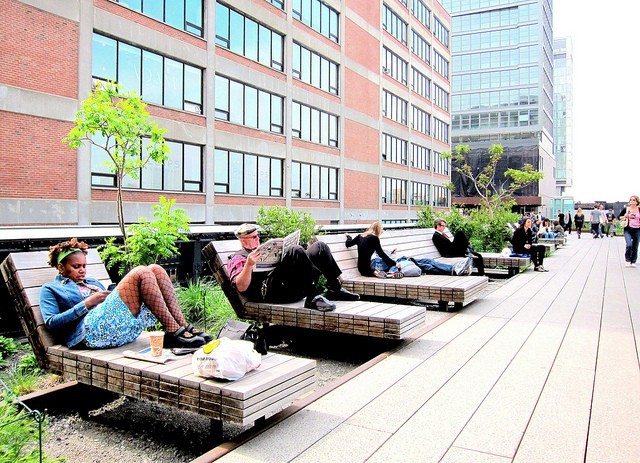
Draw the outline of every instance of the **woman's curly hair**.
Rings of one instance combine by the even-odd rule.
[[[48,265],[54,268],[57,268],[57,265],[62,262],[58,262],[58,256],[63,252],[70,250],[77,249],[82,251],[86,256],[88,253],[88,246],[85,242],[79,241],[75,237],[70,240],[65,242],[62,242],[50,247],[50,251],[48,257]],[[62,260],[66,259],[66,255]]]

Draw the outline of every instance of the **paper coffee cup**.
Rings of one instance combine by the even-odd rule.
[[[154,357],[158,357],[162,356],[163,351],[163,347],[164,331],[154,331],[149,333],[150,346],[151,350],[151,355]]]

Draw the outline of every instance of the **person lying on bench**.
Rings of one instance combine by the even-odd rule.
[[[234,231],[242,248],[232,256],[227,264],[228,275],[233,285],[251,301],[257,302],[290,303],[306,298],[304,304],[306,308],[322,311],[333,311],[336,306],[330,300],[358,300],[360,296],[343,289],[338,277],[342,273],[326,243],[317,241],[309,246],[307,250],[298,245],[292,247],[275,267],[266,271],[260,271],[255,268],[261,254],[259,233],[257,225],[244,223]],[[317,285],[320,275],[325,275],[328,289],[326,298],[319,294]]]
[[[100,281],[86,276],[86,257],[89,245],[74,238],[69,241],[60,243],[50,248],[48,265],[59,270],[59,274],[54,280],[43,285],[40,295],[40,307],[46,327],[68,347],[103,348],[117,347],[134,341],[145,328],[154,326],[158,320],[166,330],[165,347],[198,347],[213,339],[211,335],[198,330],[187,323],[180,309],[173,285],[166,271],[160,265],[139,266],[132,269],[111,292],[106,290]]]
[[[433,243],[443,257],[467,257],[470,253],[473,257],[473,262],[481,277],[485,274],[483,257],[469,246],[469,241],[462,231],[458,231],[454,237],[447,235],[445,231],[446,225],[446,221],[440,217],[435,220],[435,231],[432,237]]]
[[[395,258],[395,249],[388,253],[382,249],[379,237],[383,231],[383,225],[378,221],[371,224],[366,231],[353,238],[347,233],[346,246],[351,247],[356,245],[358,250],[358,269],[362,276],[375,276],[381,278],[391,277],[395,278],[402,277],[402,260],[410,260],[418,266],[423,273],[428,274],[465,275],[470,273],[471,265],[471,258],[452,266],[427,258],[415,259],[408,257]]]

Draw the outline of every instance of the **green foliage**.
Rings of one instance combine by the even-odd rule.
[[[286,207],[278,206],[266,207],[262,206],[258,211],[256,222],[261,228],[261,233],[265,239],[284,237],[293,232],[299,229],[301,230],[300,241],[301,245],[305,246],[316,236],[316,223],[309,213],[305,212],[298,213]]]
[[[434,228],[434,222],[436,217],[435,213],[430,205],[426,205],[420,207],[417,212],[417,223],[418,227],[423,228]]]
[[[30,353],[21,358],[19,363],[17,369],[20,373],[27,374],[40,374],[42,371],[39,365],[34,353]]]
[[[75,126],[62,141],[75,150],[87,142],[105,152],[109,160],[107,164],[116,177],[118,190],[117,201],[117,211],[119,224],[122,236],[126,237],[123,209],[122,188],[122,180],[126,175],[136,179],[141,168],[151,161],[160,163],[167,159],[168,147],[163,137],[164,129],[160,129],[155,122],[150,120],[146,105],[135,91],[123,93],[121,86],[113,82],[98,82],[95,89],[81,105],[81,109],[76,115]],[[145,150],[142,150],[142,136],[149,140]]]
[[[176,286],[176,292],[182,312],[187,320],[199,328],[207,331],[215,335],[219,332],[225,322],[230,318],[238,318],[221,288],[216,283],[200,279],[193,279],[188,282],[187,286]]]
[[[510,201],[514,192],[526,186],[539,181],[544,177],[543,173],[536,170],[531,165],[527,164],[520,169],[507,169],[504,175],[510,182],[502,183],[496,179],[497,167],[504,153],[503,147],[496,143],[488,149],[489,163],[478,172],[474,172],[468,161],[470,150],[469,145],[459,144],[453,153],[449,152],[440,153],[443,159],[451,159],[453,169],[461,176],[472,183],[481,201],[481,205],[487,213],[491,214],[496,211],[507,206]]]
[[[116,243],[113,237],[106,240],[105,244],[98,248],[99,254],[109,269],[116,265],[121,276],[127,269],[140,265],[147,265],[178,255],[179,251],[176,242],[180,240],[188,241],[189,219],[182,208],[171,209],[175,202],[174,198],[170,200],[161,196],[158,205],[153,206],[155,220],[150,222],[141,217],[138,223],[130,225],[127,229],[128,233],[124,245]]]
[[[38,422],[24,410],[18,410],[17,406],[13,403],[8,395],[4,394],[0,403],[0,453],[3,463],[34,463],[41,462],[48,463],[65,462],[64,458],[52,459],[48,458],[44,455],[40,459],[40,452],[37,445],[38,441]],[[43,430],[46,426],[46,421],[43,425]]]
[[[5,336],[0,336],[0,358],[5,358],[12,354],[16,353],[19,349],[19,345],[11,338],[3,337]]]

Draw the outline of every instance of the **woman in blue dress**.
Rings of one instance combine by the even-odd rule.
[[[112,291],[105,290],[101,282],[86,275],[86,256],[88,252],[87,244],[74,239],[50,247],[49,264],[60,272],[54,280],[43,285],[40,296],[40,307],[46,326],[58,340],[70,347],[101,348],[116,347],[134,341],[144,329],[153,326],[158,320],[166,330],[165,347],[198,347],[211,340],[212,336],[199,330],[187,323],[180,309],[173,285],[166,271],[160,265],[139,266],[132,269]]]

